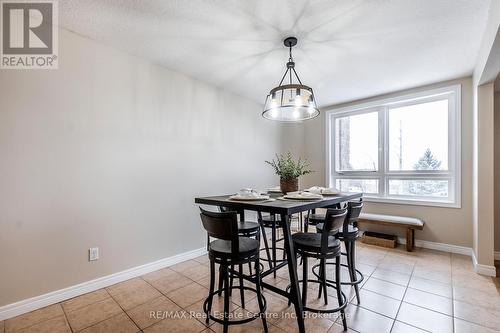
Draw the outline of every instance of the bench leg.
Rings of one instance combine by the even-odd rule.
[[[412,252],[414,248],[414,229],[410,228],[407,228],[406,241],[406,249],[408,252]]]

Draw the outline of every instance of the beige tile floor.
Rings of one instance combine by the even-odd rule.
[[[500,332],[500,279],[481,276],[472,271],[471,258],[464,256],[422,249],[409,253],[400,248],[390,250],[358,243],[357,249],[358,267],[366,276],[361,289],[361,305],[357,305],[351,288],[346,287],[344,291],[351,301],[346,310],[348,325],[351,332],[383,333],[388,332]],[[208,291],[208,260],[207,255],[188,261],[38,310],[0,322],[0,333],[23,332],[48,332],[52,333],[73,332],[206,332],[222,332],[221,326],[216,323],[205,324],[201,308]],[[268,291],[264,291],[268,306],[268,320],[270,333],[297,332],[295,319],[289,317],[294,312],[285,299]],[[340,320],[335,314],[319,318],[310,316],[306,320],[306,331],[313,333],[327,332],[331,333],[343,331]],[[235,315],[257,310],[257,301],[254,295],[246,293],[246,310],[241,308],[239,295],[236,291],[231,299],[231,310]],[[258,332],[262,330],[261,320],[257,320],[247,324],[230,327],[230,332]],[[271,275],[265,278],[266,282],[283,287],[288,285],[287,269],[282,269],[275,280]],[[317,286],[310,285],[308,295],[308,307],[324,307],[323,302],[317,299]],[[217,297],[214,301],[214,310],[222,310],[222,300]],[[336,304],[335,291],[329,290],[329,304]],[[162,318],[164,313],[175,314],[167,318]]]

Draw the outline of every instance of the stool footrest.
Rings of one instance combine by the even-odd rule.
[[[259,318],[264,315],[265,317],[265,312],[267,308],[267,302],[264,296],[261,295],[263,303],[263,311],[255,314],[247,318],[239,320],[226,320],[219,318],[215,317],[208,312],[208,302],[211,297],[213,297],[219,293],[219,291],[223,291],[225,288],[221,289],[218,289],[211,293],[209,295],[203,304],[203,310],[209,319],[214,321],[220,324],[234,325],[243,324],[247,323]],[[243,286],[244,287],[238,286],[232,286],[228,289],[241,289],[247,290],[253,292],[257,295],[257,290],[254,288]]]
[[[364,280],[364,275],[357,269],[355,269],[357,274],[359,275],[359,277],[356,281],[350,282],[340,282],[341,285],[356,285],[360,283]],[[321,264],[317,264],[312,267],[312,271],[313,275],[320,279],[319,273],[316,272],[315,269],[319,269],[320,265]],[[334,282],[336,281],[327,279],[326,281],[330,283],[336,283]],[[326,261],[326,265],[335,265],[335,263],[327,262]],[[341,264],[341,266],[345,267],[349,267],[348,266],[347,264]]]
[[[338,307],[331,309],[317,309],[304,306],[304,310],[307,311],[317,313],[333,313],[338,312],[346,308],[347,304],[348,304],[346,294],[342,291],[340,291],[342,298],[342,304]],[[336,290],[336,286],[331,283],[327,281],[325,286],[330,287]],[[310,283],[314,283],[321,284],[322,282],[318,280],[309,280],[308,278],[307,283],[312,282]],[[286,289],[287,291],[289,290],[291,286],[289,284]],[[298,280],[299,284],[303,282],[303,280]]]

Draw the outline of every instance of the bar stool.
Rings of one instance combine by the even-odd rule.
[[[237,213],[239,217],[238,226],[238,232],[239,236],[246,237],[253,237],[260,242],[260,224],[256,222],[250,221],[245,221],[244,210],[233,210]],[[223,289],[223,283],[224,279],[222,269],[219,272],[219,294],[220,296]],[[245,304],[244,295],[243,289],[240,289],[241,298],[241,302],[242,308],[245,308]],[[220,206],[219,208],[220,212],[226,212],[231,211],[231,209],[227,207]],[[233,282],[234,274],[230,274],[230,286],[233,286]],[[248,266],[250,275],[253,275],[252,270],[251,264],[249,261]],[[239,269],[240,274],[244,273],[241,265],[240,264]],[[240,276],[240,286],[243,286],[243,280]],[[233,271],[235,267],[231,267],[231,271]],[[208,235],[208,244],[210,238]],[[230,296],[232,293],[230,288],[230,290]]]
[[[340,281],[341,268],[340,264],[341,258],[341,243],[334,235],[343,226],[347,213],[347,209],[328,209],[326,213],[322,231],[321,233],[313,233],[299,232],[292,235],[293,242],[296,253],[301,255],[303,259],[303,277],[301,281],[303,286],[302,295],[302,302],[304,306],[304,310],[319,313],[329,313],[340,312],[342,317],[344,330],[348,330],[345,315],[345,308],[347,305],[347,299],[345,295],[342,291]],[[318,283],[324,288],[325,298],[325,305],[329,304],[326,295],[326,288],[329,287],[336,289],[338,301],[338,307],[331,309],[316,309],[307,307],[307,291],[309,282],[314,283]],[[308,280],[308,259],[309,257],[318,259],[322,261],[335,258],[335,281],[331,282],[327,279],[324,271],[319,280]]]
[[[261,249],[266,251],[267,259],[261,258],[262,261],[268,262],[270,269],[277,266],[277,263],[286,261],[286,254],[284,246],[277,246],[277,243],[283,241],[283,238],[277,238],[277,232],[282,226],[281,217],[278,215],[272,214],[264,216],[263,217],[262,212],[257,212],[258,216],[258,221],[261,227],[261,231],[264,242],[265,249]],[[266,232],[266,228],[271,230],[271,246],[269,246]],[[282,259],[277,259],[277,250],[282,251],[283,255]],[[276,270],[273,273],[274,278],[276,278]]]
[[[348,202],[347,207],[348,211],[346,219],[341,231],[336,234],[336,236],[339,240],[344,241],[346,252],[341,254],[346,255],[347,261],[347,265],[342,263],[342,266],[348,268],[350,278],[350,282],[341,282],[342,285],[350,285],[354,286],[355,291],[358,304],[360,303],[359,289],[359,285],[364,279],[363,275],[356,267],[355,241],[359,238],[359,234],[357,224],[363,205],[363,202]],[[334,263],[320,262],[320,264],[313,266],[313,273],[316,277],[320,278],[321,273],[326,269],[324,265],[331,265]],[[319,223],[316,227],[318,233],[321,233],[323,229],[323,223]],[[318,292],[321,293],[322,286]],[[318,268],[319,272],[316,271]],[[333,281],[327,280],[329,282]]]
[[[314,209],[310,211],[309,211],[305,218],[304,229],[305,232],[308,232],[309,225],[317,226],[318,224],[323,223],[323,222],[325,218],[325,214],[318,214],[314,211],[316,210]]]
[[[258,240],[252,238],[239,236],[237,212],[211,212],[201,209],[200,215],[204,229],[207,231],[208,236],[216,239],[209,243],[208,249],[210,264],[210,285],[209,294],[203,305],[203,310],[207,316],[206,323],[208,324],[210,319],[223,325],[223,332],[227,333],[229,325],[243,324],[261,317],[265,333],[268,332],[267,324],[265,316],[266,301],[261,292],[261,280],[259,262],[260,244]],[[259,312],[255,316],[238,320],[230,320],[229,316],[230,294],[230,290],[235,288],[255,292],[257,296],[259,307]],[[255,288],[243,286],[230,286],[229,281],[229,268],[237,265],[241,267],[242,264],[255,262]],[[219,264],[223,272],[224,282],[224,314],[223,319],[217,318],[211,314],[213,297],[220,291],[215,289],[215,263]]]

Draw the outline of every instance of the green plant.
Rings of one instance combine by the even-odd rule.
[[[294,160],[292,155],[289,151],[285,154],[276,154],[276,160],[268,161],[264,161],[270,165],[274,168],[276,174],[280,176],[280,178],[285,179],[293,179],[298,177],[304,175],[314,172],[315,171],[310,170],[308,160],[300,158],[296,161]]]

